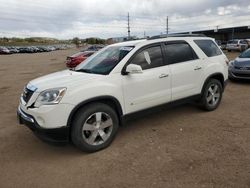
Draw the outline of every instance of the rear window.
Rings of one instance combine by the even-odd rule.
[[[229,43],[227,44],[238,44],[238,40],[231,40],[227,42]]]
[[[217,56],[222,54],[221,50],[218,47],[212,40],[194,40],[194,41],[205,54],[209,57]]]
[[[241,40],[240,43],[242,44],[246,44],[248,43],[244,40]]]

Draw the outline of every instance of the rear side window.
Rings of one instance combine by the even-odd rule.
[[[161,48],[160,46],[156,46],[154,47],[150,47],[142,51],[137,54],[136,55],[131,62],[131,64],[136,64],[141,66],[143,70],[144,70],[157,67],[162,66],[164,65]]]
[[[241,40],[240,43],[243,44],[247,44],[247,42],[243,40]]]
[[[217,56],[222,54],[222,53],[215,43],[211,40],[194,40],[194,41],[205,54],[209,57]]]
[[[172,43],[168,44],[168,43],[164,46],[166,46],[166,52],[167,62],[170,64],[178,63],[198,59],[198,58],[194,51],[193,50],[189,45],[189,44],[182,42],[184,43],[179,43],[179,42],[177,43]]]

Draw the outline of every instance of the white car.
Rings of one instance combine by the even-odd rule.
[[[248,48],[248,44],[246,40],[242,40],[236,39],[234,40],[232,40],[228,41],[227,45],[226,46],[226,50],[227,48],[228,52],[233,51],[238,51],[242,52]]]
[[[194,100],[200,104],[204,109],[210,111],[216,109],[220,103],[222,96],[228,77],[228,59],[218,47],[213,39],[205,37],[191,36],[184,37],[171,37],[132,41],[111,45],[104,48],[76,67],[75,70],[66,70],[41,77],[31,81],[26,85],[20,99],[20,104],[18,108],[18,116],[21,124],[25,124],[41,138],[47,141],[52,141],[63,142],[71,140],[77,147],[84,151],[91,152],[98,151],[110,145],[124,119],[130,115],[143,110],[165,104],[179,103],[181,101]]]

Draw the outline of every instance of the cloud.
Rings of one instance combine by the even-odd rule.
[[[40,36],[62,38],[71,38],[75,36],[83,38],[93,36],[106,38],[116,36],[127,36],[127,13],[130,12],[131,24],[131,35],[143,36],[144,31],[149,35],[154,35],[166,31],[166,16],[169,16],[170,32],[189,31],[196,30],[213,29],[218,25],[222,27],[245,25],[249,25],[248,20],[250,13],[250,4],[249,0],[219,0],[177,0],[173,1],[167,0],[86,0],[35,0],[7,0],[9,1],[0,0],[0,7],[1,11],[0,18],[0,36],[19,36],[23,37],[34,36]]]

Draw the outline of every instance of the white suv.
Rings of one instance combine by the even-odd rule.
[[[227,58],[218,47],[213,39],[205,37],[184,36],[178,37],[159,38],[153,39],[132,41],[111,45],[106,47],[95,54],[82,63],[73,70],[66,70],[41,77],[31,81],[25,86],[24,91],[20,99],[20,104],[18,108],[18,116],[21,124],[25,124],[41,138],[47,141],[55,141],[60,142],[71,141],[79,148],[84,151],[91,152],[105,148],[111,143],[124,119],[130,114],[161,105],[183,101],[187,99],[195,100],[206,110],[210,111],[216,109],[220,103],[222,95],[228,76]]]
[[[226,46],[226,50],[227,48],[228,52],[232,52],[230,51],[234,50],[242,52],[244,51],[248,48],[248,44],[246,40],[242,40],[234,39],[236,40],[232,40],[228,41],[227,45]]]

